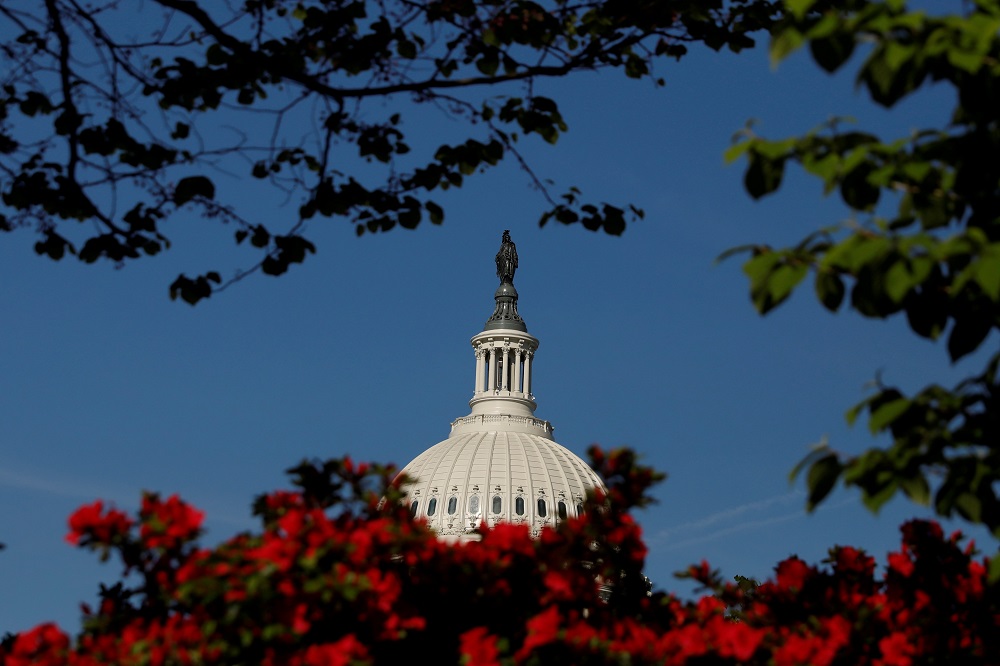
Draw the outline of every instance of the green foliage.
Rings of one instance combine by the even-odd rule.
[[[745,186],[754,199],[779,190],[786,165],[796,163],[823,182],[826,194],[835,193],[856,213],[850,223],[817,231],[792,248],[758,246],[736,249],[752,253],[745,266],[754,305],[765,314],[785,300],[810,270],[814,275],[817,300],[833,313],[845,304],[864,316],[878,319],[904,314],[913,333],[931,340],[946,336],[949,359],[956,361],[977,351],[1000,326],[1000,162],[995,158],[1000,152],[1000,1],[986,0],[963,4],[960,12],[936,16],[910,9],[902,0],[832,2],[790,0],[785,3],[787,14],[772,32],[771,55],[775,64],[805,45],[818,65],[829,72],[838,70],[860,51],[856,81],[877,103],[887,107],[920,93],[930,81],[953,89],[955,104],[947,127],[923,129],[905,137],[885,140],[866,132],[842,129],[843,121],[834,121],[802,136],[770,141],[747,130],[727,154],[727,159],[747,158]],[[866,411],[871,433],[890,435],[889,447],[847,457],[822,447],[814,451],[792,474],[808,468],[809,509],[821,502],[839,481],[860,488],[865,505],[875,511],[898,492],[919,503],[932,505],[938,513],[985,525],[1000,538],[1000,384],[996,381],[1000,354],[992,354],[982,372],[949,389],[934,384],[911,396],[880,383],[876,392],[847,413],[850,422]]]
[[[534,137],[553,145],[568,128],[557,101],[535,92],[543,80],[598,69],[616,69],[629,78],[653,78],[657,59],[682,57],[693,43],[737,51],[754,45],[748,33],[769,27],[777,12],[774,0],[679,0],[667,3],[647,0],[536,3],[531,1],[405,0],[340,2],[333,0],[244,0],[227,3],[186,0],[153,0],[138,18],[129,3],[103,3],[98,10],[72,0],[11,0],[0,5],[0,50],[7,73],[0,94],[0,231],[26,227],[41,234],[35,251],[56,260],[75,254],[84,261],[128,262],[170,247],[161,227],[170,216],[196,214],[234,226],[237,245],[249,236],[258,263],[225,281],[181,275],[170,287],[171,296],[193,304],[255,270],[277,276],[315,250],[302,236],[304,221],[317,217],[345,219],[361,234],[444,222],[444,208],[430,196],[514,158],[549,204],[540,217],[617,235],[642,212],[631,206],[587,202],[574,190],[562,197],[550,192],[546,179],[534,173],[518,147]],[[461,136],[421,155],[407,139],[424,128],[405,125],[414,104],[432,106],[454,122]],[[222,179],[247,175],[291,203],[296,213],[262,221],[263,213],[225,191]]]

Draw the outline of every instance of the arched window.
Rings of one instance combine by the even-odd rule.
[[[501,513],[502,504],[502,500],[499,495],[495,495],[492,500],[492,511],[495,515]]]
[[[564,501],[559,501],[557,505],[557,511],[559,519],[567,519],[567,507]]]
[[[525,511],[525,505],[523,497],[517,497],[515,500],[515,513],[519,516],[523,516]]]
[[[584,514],[584,508],[582,503],[578,503],[576,506],[577,516],[583,516]]]
[[[457,511],[457,497],[453,497],[449,498],[447,509],[447,513],[450,515],[454,515]]]
[[[427,509],[427,514],[429,517],[434,515],[436,511],[437,499],[432,497],[429,501]]]
[[[547,514],[546,504],[545,500],[540,498],[537,502],[537,511],[539,516],[544,518]]]
[[[469,511],[471,514],[475,514],[479,512],[480,505],[478,496],[472,496],[469,501]]]
[[[411,517],[416,517],[418,509],[419,501],[415,500],[411,503],[410,512]]]

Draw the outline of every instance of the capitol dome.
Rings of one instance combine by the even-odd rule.
[[[452,421],[449,438],[427,449],[401,470],[411,481],[403,487],[412,516],[424,519],[442,537],[461,539],[472,535],[483,521],[491,528],[500,522],[529,525],[534,537],[543,527],[580,514],[588,491],[605,487],[599,477],[580,457],[554,441],[552,424],[533,415],[536,407],[531,377],[533,360],[540,341],[528,334],[526,324],[517,312],[518,294],[512,282],[517,264],[516,248],[506,230],[496,260],[500,285],[495,294],[495,310],[480,333],[470,340],[475,353],[475,382],[470,414]]]

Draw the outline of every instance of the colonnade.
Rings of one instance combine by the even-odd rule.
[[[476,366],[474,395],[479,396],[486,394],[497,394],[502,395],[519,394],[531,398],[531,367],[534,350],[526,347],[511,345],[509,341],[491,341],[478,345],[475,350]]]

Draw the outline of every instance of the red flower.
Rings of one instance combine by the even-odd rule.
[[[775,666],[824,666],[830,662],[827,661],[821,662],[815,658],[821,644],[821,639],[812,635],[802,636],[793,633],[787,637],[784,643],[774,652],[774,660]]]
[[[499,651],[497,645],[497,638],[488,632],[485,627],[476,627],[460,635],[460,652],[462,656],[462,662],[467,666],[499,666]]]
[[[515,553],[527,555],[532,554],[535,548],[535,543],[530,536],[529,526],[525,524],[500,523],[492,529],[484,530],[482,541],[474,547],[489,547],[504,553]]]
[[[140,536],[147,548],[159,548],[170,549],[178,547],[198,534],[205,514],[179,499],[177,495],[171,495],[164,503],[157,494],[147,493],[143,498],[140,514],[142,521]]]
[[[836,566],[836,571],[839,573],[854,572],[869,577],[873,574],[875,566],[875,559],[861,551],[852,547],[847,547],[841,546],[835,550],[834,555]]]
[[[571,577],[565,572],[551,571],[550,569],[544,576],[544,584],[549,593],[552,600],[573,600],[581,590],[579,587],[574,588]]]
[[[658,648],[673,658],[669,663],[681,663],[689,658],[701,656],[709,650],[704,633],[698,624],[688,624],[669,631],[658,640]]]
[[[910,666],[913,662],[912,656],[915,654],[915,648],[906,635],[902,632],[897,631],[883,638],[879,642],[879,647],[883,657],[880,663],[886,666]]]
[[[765,634],[763,630],[753,628],[744,623],[734,622],[720,617],[711,624],[716,630],[715,644],[719,655],[724,658],[732,658],[739,662],[745,662],[749,660],[763,640]]]
[[[521,661],[531,654],[534,649],[554,641],[558,636],[558,632],[560,621],[560,616],[557,607],[551,606],[544,611],[531,618],[527,623],[528,636],[526,637],[522,646],[515,655],[516,660]]]
[[[367,660],[368,656],[366,647],[351,633],[335,642],[319,645],[312,645],[306,651],[303,658],[303,666],[347,666],[353,661]]]
[[[911,576],[915,568],[914,563],[907,554],[899,552],[891,552],[887,558],[889,570],[897,573],[905,578]]]
[[[132,527],[132,521],[125,513],[111,508],[104,514],[102,501],[98,500],[91,504],[82,506],[70,516],[68,523],[70,530],[66,537],[67,542],[75,545],[79,543],[82,538],[89,537],[88,541],[93,541],[101,543],[108,543],[116,537],[125,533]]]
[[[12,648],[8,654],[4,655],[0,652],[4,666],[57,666],[67,663],[66,654],[69,644],[69,638],[55,624],[45,623],[18,635],[13,642]]]
[[[813,569],[797,557],[792,557],[780,562],[776,568],[776,584],[781,589],[799,591],[803,588],[805,581],[814,573]]]

